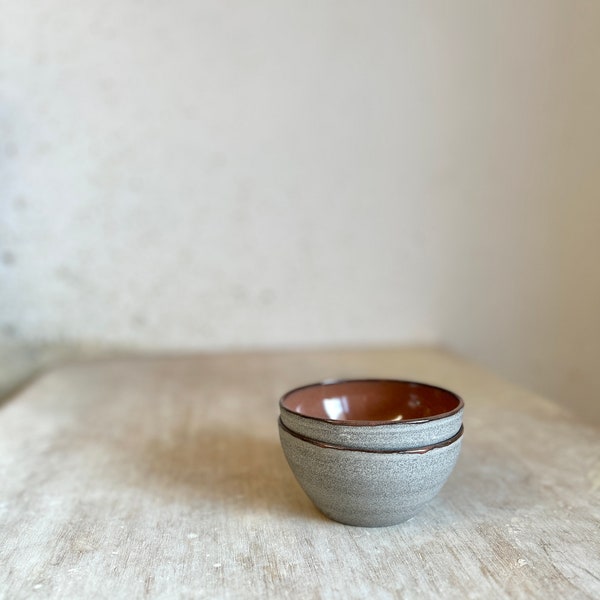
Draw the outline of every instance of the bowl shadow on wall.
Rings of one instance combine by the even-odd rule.
[[[296,516],[320,520],[325,519],[305,496],[293,477],[284,458],[278,439],[268,439],[254,436],[247,432],[221,429],[216,431],[200,430],[171,430],[167,436],[143,440],[127,455],[126,460],[130,465],[129,476],[135,480],[136,485],[152,488],[152,494],[158,494],[168,501],[186,502],[192,507],[201,502],[208,502],[231,512],[267,512],[275,515]]]

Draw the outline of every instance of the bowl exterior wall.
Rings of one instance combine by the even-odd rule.
[[[452,444],[423,453],[379,453],[332,449],[318,446],[295,437],[280,427],[280,437],[284,454],[291,469],[302,488],[318,509],[331,519],[350,525],[375,527],[393,525],[407,520],[415,515],[431,500],[436,496],[452,472],[460,453],[462,437]]]
[[[462,424],[464,408],[452,415],[427,421],[401,421],[380,425],[344,425],[303,416],[282,408],[280,412],[280,417],[284,425],[289,429],[305,437],[326,443],[357,449],[372,450],[404,450],[417,448],[442,442],[451,438],[458,433]]]

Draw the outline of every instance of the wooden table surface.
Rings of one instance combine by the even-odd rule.
[[[106,360],[64,367],[41,377],[0,409],[0,597],[12,600],[23,598],[416,598],[600,598],[600,431],[586,426],[556,406],[450,354],[432,348],[371,351],[260,353]],[[422,380],[454,389],[466,402],[464,447],[458,466],[439,496],[418,516],[404,524],[382,529],[355,528],[333,522],[320,515],[296,484],[280,450],[276,424],[278,395],[294,386],[328,377],[384,376]]]

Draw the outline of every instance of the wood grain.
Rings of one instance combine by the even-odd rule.
[[[263,353],[108,360],[61,368],[42,377],[0,409],[0,598],[301,598],[600,598],[600,432],[579,422],[557,406],[444,352],[427,349],[372,351]],[[310,504],[291,475],[279,447],[276,424],[278,396],[291,387],[326,377],[387,376],[418,379],[448,387],[463,395],[466,405],[464,450],[456,470],[438,498],[417,517],[401,526],[379,529],[353,528],[327,520]]]

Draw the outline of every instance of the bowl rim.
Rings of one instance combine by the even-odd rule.
[[[397,450],[383,450],[356,448],[337,445],[319,441],[290,430],[282,421],[280,416],[278,422],[279,428],[286,433],[304,442],[326,449],[374,454],[425,454],[431,451],[449,446],[460,440],[464,432],[464,425],[462,425],[459,430],[453,437],[438,443],[409,449]]]
[[[285,393],[279,400],[280,411],[305,419],[334,425],[355,427],[374,426],[401,426],[409,424],[420,424],[449,417],[460,412],[464,407],[464,401],[458,394],[440,386],[413,380],[408,380],[389,378],[353,378],[343,379],[329,379],[300,386],[292,389]],[[392,383],[407,384],[436,389],[451,395],[458,400],[457,406],[452,410],[426,417],[410,419],[403,419],[399,421],[383,420],[354,420],[330,419],[303,414],[290,409],[284,405],[285,400],[294,393],[310,388],[325,387],[331,385],[349,383]]]

